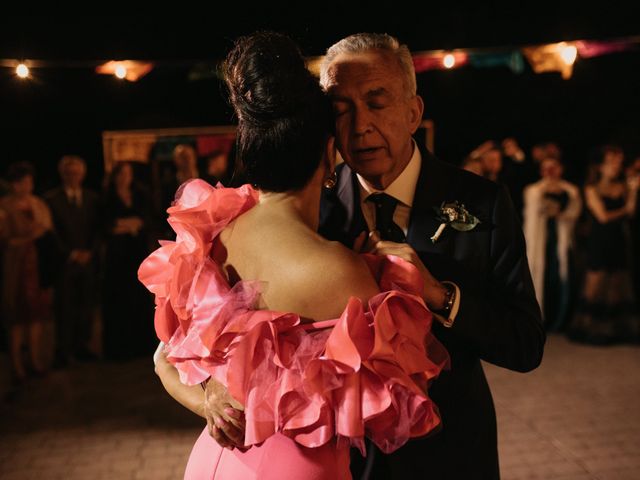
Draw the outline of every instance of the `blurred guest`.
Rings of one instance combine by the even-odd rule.
[[[106,358],[116,360],[126,360],[136,356],[149,354],[155,347],[155,334],[153,330],[151,298],[145,288],[137,279],[137,268],[148,253],[149,243],[148,231],[151,209],[148,192],[135,182],[132,165],[125,162],[118,162],[112,170],[105,193],[104,212],[106,231],[106,245],[102,304],[103,318],[103,351]]]
[[[478,174],[493,181],[498,181],[501,172],[503,167],[502,154],[501,149],[497,146],[493,140],[487,140],[473,150],[463,162],[463,168]]]
[[[169,171],[162,180],[163,202],[162,209],[166,210],[174,200],[177,189],[185,182],[190,179],[199,177],[197,166],[197,154],[195,148],[189,144],[178,144],[173,151],[173,160],[175,171]]]
[[[63,264],[60,270],[55,290],[55,305],[57,328],[56,365],[65,366],[73,356],[80,360],[95,359],[95,354],[88,347],[92,333],[96,283],[96,255],[99,250],[100,234],[100,219],[99,196],[94,192],[82,187],[86,172],[86,164],[81,157],[73,155],[62,156],[58,166],[63,185],[46,193],[45,198],[52,212],[54,227],[59,241]]]
[[[500,176],[500,181],[506,185],[508,189],[517,212],[523,212],[523,192],[526,186],[534,182],[537,177],[537,171],[534,177],[532,173],[533,168],[531,162],[526,157],[524,152],[514,138],[507,138],[502,141],[503,163],[503,167]]]
[[[34,171],[29,163],[21,162],[10,166],[7,177],[10,185],[10,193],[0,200],[0,234],[3,245],[2,280],[2,300],[3,318],[6,323],[9,336],[10,362],[14,381],[19,384],[26,379],[28,367],[37,375],[44,374],[46,369],[43,359],[42,334],[44,321],[51,319],[52,297],[52,289],[44,287],[40,274],[38,256],[37,240],[52,230],[52,221],[50,212],[45,202],[33,194],[34,182]],[[29,365],[25,365],[22,350],[25,340],[28,347]]]
[[[483,176],[483,168],[481,160],[479,158],[475,157],[468,156],[463,162],[462,167],[463,169],[474,173],[479,176]]]
[[[495,182],[499,181],[503,165],[502,157],[502,153],[500,149],[496,147],[492,147],[481,154],[480,158],[484,177]]]
[[[228,156],[223,150],[216,150],[206,157],[206,171],[203,179],[215,186],[218,182],[222,182],[227,187],[228,175]]]
[[[634,215],[631,224],[631,230],[632,244],[635,249],[633,252],[633,262],[635,294],[636,300],[640,300],[640,195],[636,195],[636,205]],[[630,165],[627,171],[627,180],[630,190],[637,189],[640,184],[640,156],[637,156]]]
[[[539,174],[538,168],[543,160],[549,157],[558,158],[556,159],[562,160],[562,153],[558,145],[554,142],[542,142],[533,145],[531,149],[531,159],[536,169],[535,175]]]
[[[174,201],[177,190],[183,183],[190,179],[199,177],[197,153],[194,147],[189,144],[179,144],[174,148],[172,157],[173,159],[174,169],[165,169],[160,184],[160,200],[159,210],[155,210],[158,229],[159,238],[170,239],[175,238],[175,234],[166,221],[167,217],[166,211]]]
[[[617,146],[606,146],[602,150],[597,162],[592,167],[585,190],[585,200],[591,223],[591,230],[587,242],[587,262],[582,297],[569,332],[570,337],[576,340],[597,344],[604,344],[619,341],[637,340],[639,325],[634,303],[630,273],[631,248],[629,226],[629,220],[635,213],[637,194],[637,184],[627,185],[623,175],[623,151]]]
[[[568,315],[572,288],[571,253],[574,243],[574,231],[575,223],[581,211],[581,199],[578,187],[562,179],[563,166],[557,158],[547,157],[540,165],[542,179],[526,187],[524,193],[523,227],[526,240],[527,255],[537,298],[542,310],[546,328],[550,330],[558,330],[564,327]]]
[[[8,338],[7,333],[4,328],[4,324],[2,308],[0,308],[0,346],[9,344],[7,340]],[[10,193],[10,184],[4,178],[0,178],[0,198],[4,197]],[[0,247],[0,266],[3,262],[4,249]],[[2,275],[0,275],[0,296],[3,288],[3,283]],[[2,231],[0,231],[0,238],[2,238]],[[0,221],[0,228],[2,228],[2,225]]]
[[[11,193],[11,185],[4,178],[0,178],[0,198],[1,198]]]

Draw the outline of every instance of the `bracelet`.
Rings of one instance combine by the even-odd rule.
[[[450,313],[454,304],[455,300],[455,289],[452,285],[447,283],[442,283],[446,290],[444,305],[440,312],[448,314]]]

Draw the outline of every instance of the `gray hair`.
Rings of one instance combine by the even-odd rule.
[[[328,49],[320,67],[320,83],[325,89],[328,82],[328,67],[335,59],[338,56],[345,53],[355,54],[373,50],[378,50],[392,54],[397,61],[404,75],[405,85],[412,95],[416,95],[417,91],[417,86],[415,70],[411,54],[409,49],[406,44],[401,44],[396,38],[388,34],[372,33],[359,33],[348,36],[333,45]]]
[[[77,155],[65,155],[61,157],[58,163],[58,168],[60,172],[69,165],[75,163],[81,164],[86,170],[86,163],[83,158]]]

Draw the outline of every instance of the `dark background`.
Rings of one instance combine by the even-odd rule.
[[[9,68],[0,68],[0,140],[2,148],[0,173],[11,161],[28,160],[37,164],[40,190],[57,183],[56,164],[62,153],[78,153],[89,163],[89,184],[98,187],[102,174],[102,130],[210,125],[227,125],[234,122],[220,81],[214,75],[197,80],[189,79],[189,73],[197,62],[222,60],[236,37],[262,28],[288,32],[309,56],[322,55],[327,47],[344,36],[361,31],[379,31],[393,34],[415,51],[438,49],[517,46],[577,39],[605,39],[640,34],[640,16],[623,2],[609,2],[599,7],[528,4],[524,6],[483,1],[483,5],[438,7],[418,11],[387,3],[382,8],[369,4],[353,4],[368,11],[355,16],[333,7],[311,12],[313,5],[305,5],[308,14],[269,6],[257,9],[238,4],[245,13],[197,10],[161,17],[142,15],[86,17],[3,17],[0,21],[0,58],[23,58],[53,62],[59,66],[32,70],[33,80],[20,82]],[[470,66],[450,71],[434,71],[418,74],[418,88],[426,103],[425,117],[436,122],[435,152],[443,159],[457,163],[483,140],[515,136],[526,150],[537,141],[556,140],[564,150],[571,177],[579,180],[592,150],[602,143],[615,142],[626,148],[629,157],[640,153],[640,49],[589,59],[578,59],[571,80],[563,80],[558,73],[534,74],[527,63],[524,74],[516,75],[505,67],[479,69]],[[133,83],[95,73],[91,67],[72,64],[114,59],[146,59],[158,62],[152,73]]]

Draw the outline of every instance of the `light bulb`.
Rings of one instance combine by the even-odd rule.
[[[16,74],[19,78],[23,78],[24,79],[29,77],[30,73],[29,69],[24,63],[20,63],[16,68]]]
[[[125,78],[127,74],[127,70],[125,66],[121,65],[117,65],[119,66],[116,66],[115,71],[114,73],[116,77],[120,79],[124,79]]]
[[[443,64],[445,68],[449,69],[455,66],[456,60],[455,61],[455,56],[453,54],[449,53],[444,56],[443,60]]]
[[[562,59],[566,65],[573,65],[577,57],[577,50],[576,46],[572,45],[564,45],[560,47],[560,55]]]

